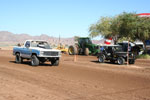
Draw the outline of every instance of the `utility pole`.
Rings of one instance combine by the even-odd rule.
[[[59,35],[59,46],[60,44],[60,33]]]
[[[128,42],[127,55],[127,67],[129,64],[129,48],[130,50],[129,45],[130,39],[128,37]]]

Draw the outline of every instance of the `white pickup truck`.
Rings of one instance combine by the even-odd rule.
[[[24,58],[25,59],[31,60],[31,65],[33,66],[37,66],[41,63],[43,63],[47,61],[50,61],[53,66],[58,66],[59,64],[59,59],[61,56],[61,52],[60,50],[52,49],[48,43],[47,41],[37,40],[27,40],[26,42],[25,40],[24,46],[15,46],[13,49],[13,55],[17,56],[15,58],[16,63],[22,63]]]

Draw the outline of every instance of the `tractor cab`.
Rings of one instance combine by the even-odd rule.
[[[86,37],[84,38],[79,38],[78,41],[78,45],[82,48],[84,48],[88,45],[92,44],[92,42],[90,38]]]

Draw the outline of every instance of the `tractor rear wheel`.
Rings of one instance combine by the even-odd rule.
[[[70,47],[69,45],[68,51],[69,55],[73,55],[77,54],[78,50],[77,52],[77,47],[72,45]]]
[[[87,48],[85,48],[85,51],[84,53],[87,57],[89,54],[89,49]]]

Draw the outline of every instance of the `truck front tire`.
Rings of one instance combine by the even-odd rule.
[[[39,64],[39,60],[36,55],[32,55],[31,60],[31,65],[34,66],[38,66]]]

